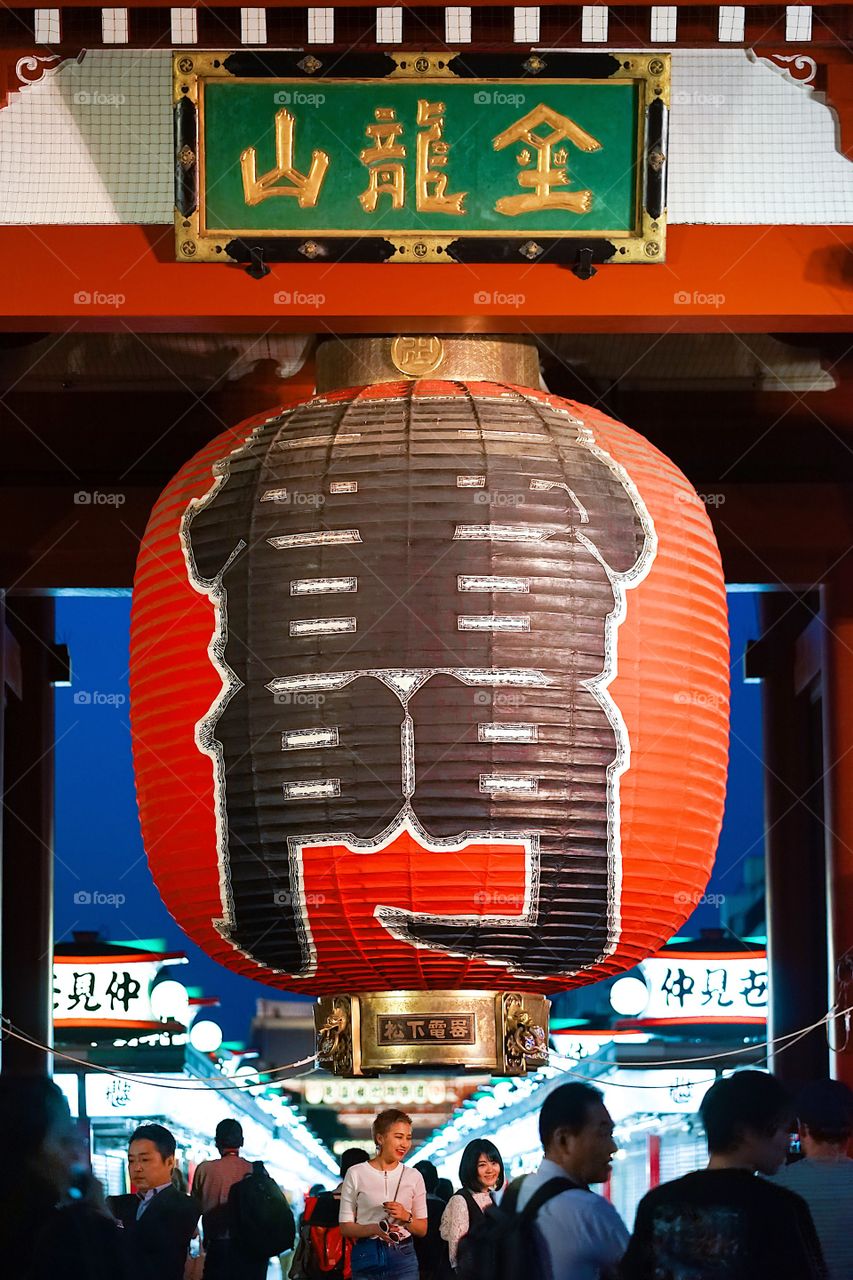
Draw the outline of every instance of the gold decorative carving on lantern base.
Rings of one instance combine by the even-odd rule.
[[[343,1075],[355,1074],[353,1068],[353,1015],[352,1002],[349,997],[336,997],[322,1001],[323,1008],[321,1017],[320,1006],[315,1011],[315,1020],[318,1062],[322,1066],[336,1074]]]
[[[492,1072],[499,1075],[521,1075],[547,1064],[549,1000],[535,993],[476,991],[414,991],[366,993],[321,998],[314,1009],[317,1034],[318,1065],[336,1075],[352,1076],[440,1067]]]
[[[527,1069],[546,1065],[548,1059],[547,1008],[543,1025],[535,1020],[535,1013],[531,1011],[532,999],[518,993],[503,993],[504,1045],[505,1060],[510,1073],[522,1073]]]
[[[425,376],[443,380],[491,381],[539,389],[539,355],[535,339],[513,335],[475,335],[416,335],[410,336],[333,339],[322,340],[317,349],[317,393],[355,386],[400,380],[401,375],[414,378]],[[416,357],[419,351],[431,357],[419,364]]]

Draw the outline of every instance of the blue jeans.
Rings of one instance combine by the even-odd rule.
[[[413,1244],[410,1238],[399,1246],[392,1248],[375,1238],[369,1238],[354,1242],[351,1263],[353,1280],[410,1280],[418,1280],[419,1270]]]

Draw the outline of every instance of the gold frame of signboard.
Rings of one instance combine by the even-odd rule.
[[[243,51],[176,51],[173,60],[173,102],[175,118],[176,259],[185,262],[240,262],[262,272],[264,262],[486,263],[558,263],[592,275],[594,263],[654,263],[666,260],[666,155],[672,55],[655,52],[555,52],[501,55],[501,76],[490,75],[495,55],[467,52],[366,52],[355,49],[330,59],[328,51]],[[635,225],[617,230],[572,230],[448,232],[313,228],[308,233],[285,229],[207,228],[205,219],[204,84],[216,80],[250,84],[262,81],[294,87],[352,82],[419,82],[440,84],[464,80],[489,87],[572,83],[605,85],[629,80],[637,83],[640,91],[636,140]]]

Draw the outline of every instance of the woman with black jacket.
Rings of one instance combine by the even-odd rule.
[[[440,1230],[442,1238],[447,1242],[451,1267],[455,1268],[459,1242],[469,1231],[473,1223],[494,1201],[494,1193],[503,1187],[505,1179],[502,1157],[496,1146],[487,1139],[476,1139],[467,1144],[462,1156],[459,1173],[461,1189],[450,1198],[442,1216]]]

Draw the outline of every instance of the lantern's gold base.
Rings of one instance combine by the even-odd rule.
[[[490,381],[540,389],[539,356],[535,340],[527,336],[470,334],[446,336],[433,335],[329,338],[320,343],[317,350],[317,393],[373,383],[422,379]]]
[[[449,1070],[470,1069],[504,1075],[521,1075],[548,1062],[548,1018],[550,1003],[544,996],[510,991],[398,991],[322,997],[314,1008],[319,1066],[340,1076],[360,1076],[378,1072],[443,1067]]]

